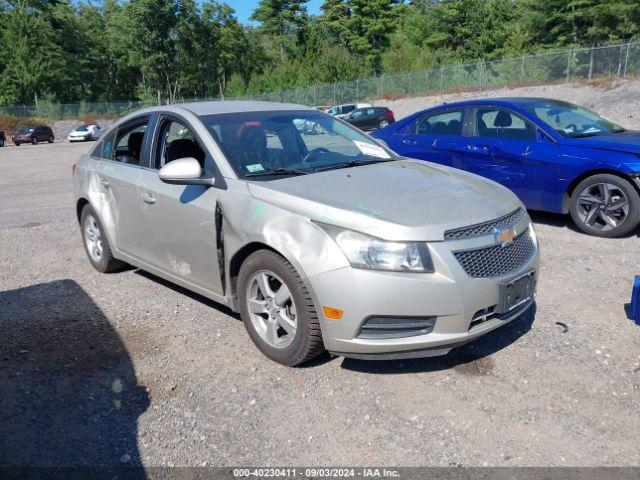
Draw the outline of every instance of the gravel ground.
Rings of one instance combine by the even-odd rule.
[[[640,329],[625,317],[624,308],[640,258],[637,234],[623,239],[602,239],[579,234],[560,216],[534,214],[543,254],[537,306],[510,324],[443,358],[377,363],[322,357],[303,368],[284,368],[264,358],[252,344],[237,316],[220,306],[136,269],[106,275],[93,271],[85,257],[74,212],[71,182],[71,164],[91,144],[58,144],[0,148],[0,436],[0,465],[91,465],[198,466],[262,465],[529,466],[622,466],[639,464]]]
[[[470,92],[423,97],[415,97],[396,100],[378,100],[374,104],[387,106],[394,111],[397,120],[417,111],[439,105],[443,103],[476,98],[497,97],[538,97],[559,99],[571,102],[593,110],[616,121],[623,126],[630,129],[640,129],[640,79],[608,82],[591,85],[583,83],[550,85],[515,88],[509,88],[478,92]]]

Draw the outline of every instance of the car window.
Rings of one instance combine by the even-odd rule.
[[[342,106],[342,113],[345,114],[353,111],[354,109],[355,111],[355,105],[346,105]]]
[[[369,108],[367,109],[366,110],[366,115],[374,115],[375,113],[375,109],[373,108]]]
[[[117,135],[115,141],[114,150],[112,156],[113,160],[132,165],[142,165],[141,155],[145,134],[148,124],[148,118],[137,119],[129,123],[118,128]]]
[[[475,118],[476,131],[478,136],[494,138],[501,138],[517,140],[536,140],[536,132],[535,127],[518,115],[507,110],[488,107],[476,109]]]
[[[91,155],[94,157],[104,159],[111,159],[112,157],[114,140],[115,140],[116,131],[115,130],[110,133],[98,144],[94,150]]]
[[[269,177],[269,173],[279,169],[286,169],[306,173],[312,173],[328,168],[337,168],[351,162],[366,162],[392,160],[394,156],[365,135],[331,116],[315,111],[266,111],[207,115],[200,118],[225,155],[234,170],[240,178],[249,178],[257,180],[273,180],[279,176]]]
[[[364,110],[355,110],[350,114],[351,118],[359,118],[363,116],[364,114]]]
[[[204,152],[191,129],[181,122],[173,119],[165,119],[161,127],[156,150],[156,156],[155,167],[159,168],[172,161],[182,158],[196,158],[204,169],[204,162],[205,156]]]
[[[450,111],[440,112],[433,114],[429,114],[423,117],[417,122],[416,131],[417,134],[430,135],[462,135],[463,127],[463,110],[448,110]]]

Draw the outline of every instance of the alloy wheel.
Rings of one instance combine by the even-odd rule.
[[[297,328],[296,306],[289,288],[283,280],[274,273],[268,270],[259,270],[252,278],[247,287],[247,307],[253,327],[260,336],[269,346],[280,349],[288,347],[294,340]]]
[[[87,250],[91,258],[94,262],[99,264],[101,262],[103,254],[103,248],[100,228],[94,216],[92,215],[88,215],[85,220],[84,229],[84,237]]]
[[[586,225],[596,230],[604,232],[619,228],[629,215],[629,201],[624,191],[619,187],[612,183],[595,183],[585,188],[580,194],[577,200],[577,214],[581,221]]]

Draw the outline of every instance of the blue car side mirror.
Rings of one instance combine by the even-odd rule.
[[[536,132],[536,140],[539,142],[544,142],[546,139],[546,135],[539,129],[537,129]]]

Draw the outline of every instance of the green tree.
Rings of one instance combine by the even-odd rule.
[[[252,12],[251,19],[261,23],[259,30],[272,38],[275,42],[280,54],[280,60],[284,62],[288,49],[289,51],[302,40],[304,29],[308,21],[307,11],[305,5],[308,0],[260,0],[259,6]]]

